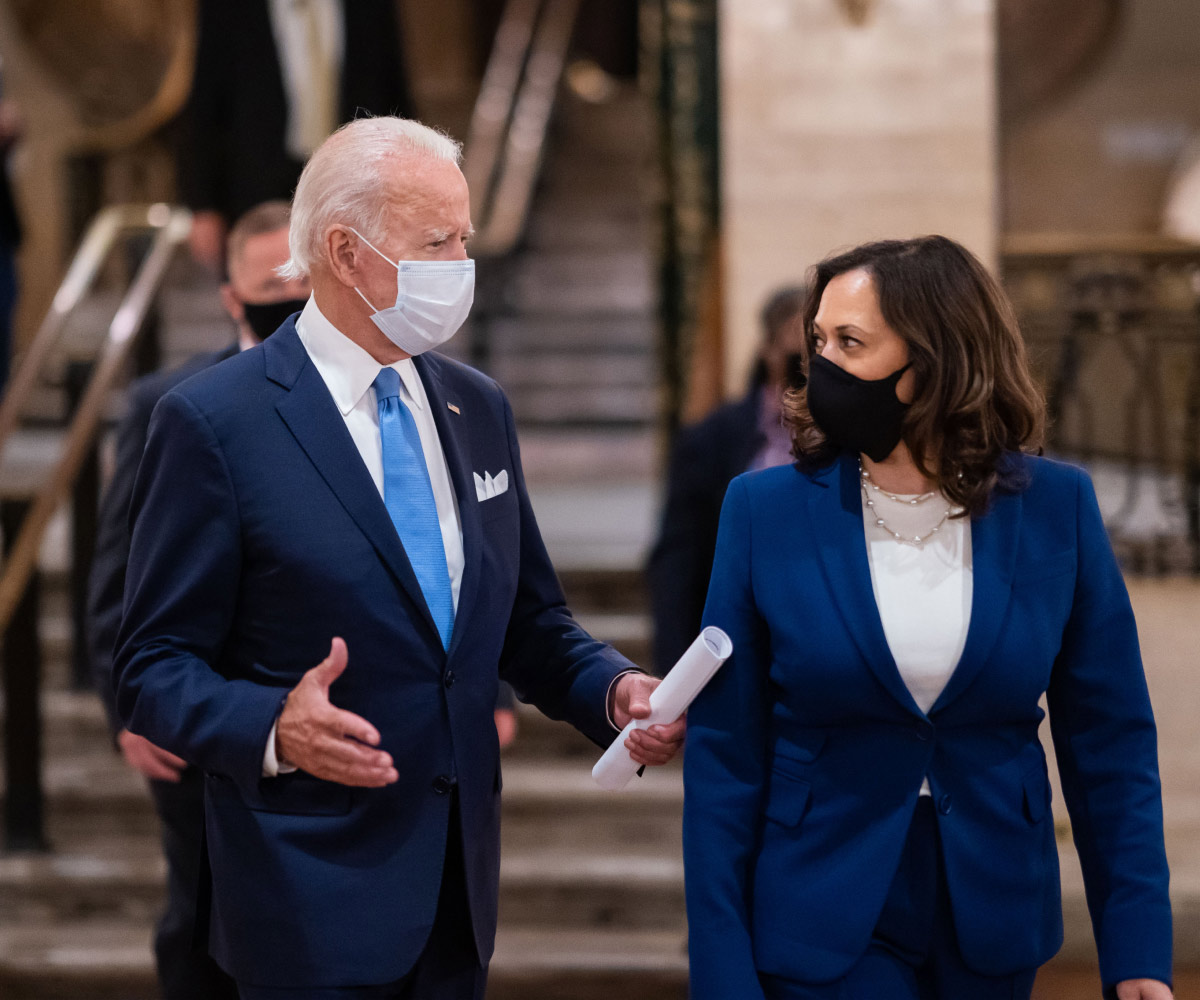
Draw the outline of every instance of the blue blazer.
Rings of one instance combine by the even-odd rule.
[[[457,786],[471,918],[479,958],[490,958],[496,921],[501,775],[493,713],[500,674],[546,713],[572,722],[600,744],[613,738],[604,707],[609,683],[632,664],[581,630],[569,612],[541,540],[523,480],[511,409],[495,382],[442,356],[421,356],[415,361],[433,412],[458,502],[466,560],[452,641],[445,651],[395,529],[324,382],[295,333],[294,317],[262,345],[206,370],[165,395],[155,411],[131,506],[132,544],[115,665],[118,709],[127,727],[205,770],[207,850],[212,872],[211,951],[233,977],[252,984],[297,988],[391,982],[405,974],[422,951],[433,923],[446,848],[451,785]],[[350,664],[330,692],[335,704],[371,720],[396,763],[400,780],[385,789],[359,789],[322,781],[302,772],[263,780],[261,769],[266,740],[288,689],[327,655],[332,636],[346,638]],[[505,471],[511,485],[506,493],[478,502],[473,475]]]
[[[811,476],[787,466],[740,476],[727,493],[704,620],[729,632],[735,653],[691,708],[685,757],[684,843],[693,999],[761,998],[757,972],[803,982],[833,981],[846,974],[866,948],[898,864],[923,777],[931,784],[959,947],[969,967],[982,974],[1004,975],[1041,965],[1063,941],[1059,873],[1046,761],[1038,735],[1045,692],[1062,785],[1082,866],[1105,986],[1130,977],[1171,977],[1171,924],[1154,722],[1142,668],[1133,616],[1088,477],[1075,468],[1043,459],[1011,455],[1029,474],[1025,491],[996,495],[987,514],[972,521],[974,597],[964,653],[947,686],[927,715],[919,710],[895,667],[874,600],[864,536],[857,465],[849,455]]]

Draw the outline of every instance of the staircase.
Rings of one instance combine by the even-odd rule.
[[[481,261],[472,335],[487,337],[487,369],[509,393],[519,425],[525,428],[580,428],[609,432],[650,431],[657,417],[657,387],[654,272],[645,151],[652,149],[651,107],[632,84],[624,83],[603,103],[590,103],[564,87],[524,242],[508,259]]]

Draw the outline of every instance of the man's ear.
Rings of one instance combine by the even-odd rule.
[[[231,283],[227,281],[220,285],[220,294],[222,303],[226,311],[236,324],[241,324],[245,317],[243,304],[233,291]]]
[[[354,287],[360,284],[359,268],[360,264],[361,242],[355,235],[342,227],[334,225],[326,229],[322,249],[331,272],[345,287]]]

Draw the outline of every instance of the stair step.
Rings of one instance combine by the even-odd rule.
[[[502,857],[500,877],[500,926],[505,927],[521,925],[584,928],[615,928],[647,930],[681,930],[685,929],[682,856],[664,851],[653,854],[625,850],[615,853],[582,852],[572,849],[548,850],[538,849],[509,852]]]
[[[508,306],[519,312],[588,313],[622,311],[651,315],[656,302],[652,279],[652,269],[646,256],[638,252],[600,253],[576,251],[522,255],[506,288],[505,295]]]
[[[686,937],[681,931],[565,930],[517,927],[499,931],[489,976],[488,1000],[608,1000],[615,995],[632,1000],[683,1000],[686,994]],[[157,995],[148,927],[139,923],[92,921],[0,928],[0,994],[7,1000],[149,1000]]]
[[[616,927],[678,931],[684,927],[683,872],[680,852],[577,850],[573,848],[548,850],[538,846],[505,852],[500,871],[500,911],[502,924],[585,928]],[[0,855],[0,926],[36,922],[59,923],[100,918],[144,924],[149,932],[163,906],[166,871],[158,836],[91,836],[50,853]]]
[[[635,390],[657,400],[657,381],[651,358],[644,354],[618,354],[601,349],[593,351],[577,350],[570,352],[542,350],[519,355],[513,354],[499,358],[492,366],[491,375],[504,386],[512,399],[520,400],[548,385],[567,392],[603,387],[603,392]]]
[[[601,750],[592,748],[562,761],[513,758],[504,762],[504,842],[515,850],[525,846],[618,845],[673,845],[678,839],[682,800],[681,772],[677,764],[651,770],[618,795],[596,787],[589,773]],[[143,782],[114,752],[54,755],[45,765],[46,816],[52,842],[77,843],[88,835],[152,836],[157,827],[152,802]]]
[[[564,387],[543,385],[512,393],[510,400],[518,423],[526,426],[585,427],[608,425],[623,428],[636,428],[653,425],[658,413],[657,387]]]
[[[542,313],[537,315],[520,317],[501,316],[490,318],[488,328],[489,344],[498,357],[511,353],[525,355],[545,351],[573,351],[623,353],[635,356],[651,357],[656,347],[656,331],[652,317],[623,311],[605,310],[582,315]]]

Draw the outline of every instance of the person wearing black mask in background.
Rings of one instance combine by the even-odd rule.
[[[130,386],[127,411],[118,428],[115,469],[101,507],[97,547],[88,587],[88,644],[95,683],[106,708],[115,743],[129,765],[148,779],[160,822],[168,873],[167,904],[156,931],[154,946],[160,984],[164,1000],[219,1000],[238,997],[234,984],[193,941],[203,824],[203,786],[200,773],[182,760],[124,729],[116,715],[112,678],[113,644],[121,618],[123,590],[130,545],[128,508],[152,413],[160,397],[190,376],[254,346],[273,333],[288,316],[303,309],[310,290],[307,279],[282,280],[275,271],[290,258],[288,243],[290,207],[286,201],[268,201],[250,210],[236,222],[227,239],[228,277],[221,290],[223,304],[236,325],[237,340],[218,351],[197,355],[179,367],[145,376]]]
[[[791,462],[791,441],[781,422],[781,397],[799,369],[802,329],[799,321],[807,290],[788,285],[770,294],[760,313],[762,342],[746,396],[723,405],[697,424],[680,429],[670,452],[666,496],[658,538],[651,552],[646,572],[651,600],[654,629],[654,665],[659,674],[669,670],[698,634],[716,541],[720,510],[729,481],[743,472]]]

